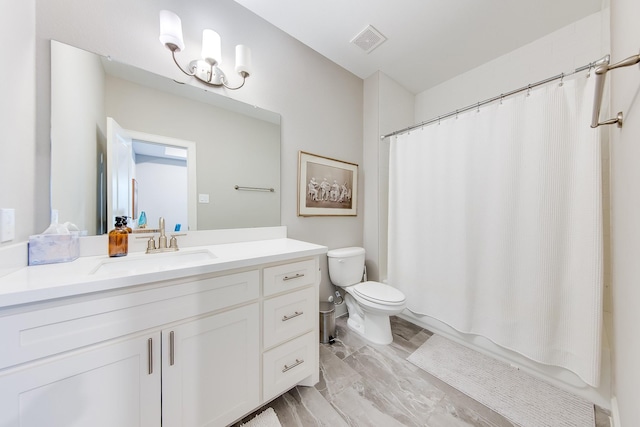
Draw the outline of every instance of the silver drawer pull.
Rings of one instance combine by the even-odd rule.
[[[289,366],[285,365],[282,371],[283,373],[288,371],[305,362],[304,361],[303,359],[296,359],[295,363]]]
[[[283,316],[282,321],[283,322],[287,321],[299,316],[303,315],[304,313],[303,311],[297,312],[299,311],[295,311],[293,315],[287,316],[288,315]]]
[[[152,338],[148,338],[148,374],[151,375],[153,374],[153,342]]]
[[[170,348],[169,357],[169,365],[172,366],[175,364],[175,342],[174,331],[171,331],[169,335],[169,344]]]
[[[295,276],[290,276],[292,277],[286,276],[283,279],[283,281],[286,281],[299,278],[304,277],[304,274],[297,273]]]

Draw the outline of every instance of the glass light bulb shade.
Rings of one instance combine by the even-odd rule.
[[[251,52],[250,48],[244,45],[236,45],[236,64],[235,71],[241,74],[245,73],[250,76],[251,73],[252,62],[251,59]]]
[[[221,60],[221,39],[219,34],[214,31],[210,29],[205,29],[203,32],[202,50],[201,53],[202,59],[211,64],[220,64]]]
[[[185,47],[182,32],[181,20],[174,12],[167,10],[160,10],[160,38],[161,43],[171,49],[170,45],[176,46],[178,51],[182,51]]]

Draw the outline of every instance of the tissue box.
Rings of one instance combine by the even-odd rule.
[[[79,233],[73,232],[67,235],[57,234],[46,234],[30,236],[28,246],[28,261],[29,265],[36,265],[65,262],[73,261],[79,257]]]

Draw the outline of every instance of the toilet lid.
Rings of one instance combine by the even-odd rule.
[[[349,291],[353,292],[362,298],[376,303],[397,304],[403,303],[405,300],[405,295],[397,289],[391,286],[378,282],[368,281],[354,285],[349,288]]]

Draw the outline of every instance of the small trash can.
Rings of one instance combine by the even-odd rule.
[[[320,343],[326,343],[333,344],[335,336],[335,307],[334,303],[330,302],[320,302],[319,307],[320,335]]]

